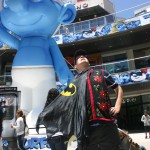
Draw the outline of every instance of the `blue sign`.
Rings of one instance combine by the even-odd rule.
[[[2,143],[3,147],[7,147],[8,145],[8,141],[6,140],[2,140]]]
[[[25,137],[24,142],[24,148],[27,149],[42,149],[46,148],[50,149],[50,147],[47,142],[47,138],[45,137],[41,137],[43,138],[36,138],[26,139]]]

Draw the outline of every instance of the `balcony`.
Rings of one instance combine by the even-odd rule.
[[[57,33],[56,34],[56,35],[70,33],[75,33],[80,32],[94,28],[98,26],[103,26],[107,24],[115,22],[114,21],[114,16],[112,15],[106,15],[108,16],[100,17],[98,18],[85,21],[83,21],[75,23],[69,25],[61,26]]]
[[[139,83],[150,81],[150,55],[148,56],[140,57],[133,59],[127,60],[116,61],[109,63],[104,63],[101,65],[91,66],[91,68],[97,68],[106,70],[110,73],[111,73],[113,77],[119,84],[123,85]],[[0,86],[4,85],[9,86],[12,84],[12,79],[11,75],[1,75],[0,78]],[[77,71],[75,69],[71,69],[71,70],[75,76],[77,73]]]
[[[130,31],[134,30],[135,28],[142,27],[150,24],[150,12],[146,12],[140,16],[135,16],[133,12],[135,9],[139,9],[139,6],[138,7],[130,8],[126,10],[118,12],[100,17],[96,18],[90,20],[82,21],[75,23],[69,25],[61,26],[57,33],[52,37],[55,39],[58,44],[66,44],[80,41],[93,39],[103,37],[116,33],[121,33],[129,30]],[[128,16],[125,14],[131,13],[132,11],[132,15]],[[144,7],[145,6],[140,6],[140,7]],[[146,4],[148,5],[148,1]]]

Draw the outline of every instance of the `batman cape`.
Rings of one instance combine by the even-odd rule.
[[[52,136],[54,134],[59,131],[63,133],[63,136],[67,139],[69,139],[72,135],[76,136],[78,140],[82,141],[86,135],[87,126],[86,113],[86,104],[85,99],[87,71],[83,75],[78,78],[73,79],[73,80],[65,90],[61,92],[61,94],[45,108],[44,109],[40,114],[37,121],[36,128],[36,129],[38,133],[39,125],[44,125],[46,128],[47,136],[48,138]]]

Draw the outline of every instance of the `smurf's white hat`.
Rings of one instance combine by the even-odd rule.
[[[77,1],[78,0],[52,0],[60,4],[61,5],[63,5],[67,3],[75,4]]]

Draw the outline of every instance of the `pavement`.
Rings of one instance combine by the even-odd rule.
[[[129,132],[129,136],[133,139],[133,142],[138,143],[138,144],[143,146],[147,149],[145,150],[150,150],[150,138],[145,139],[145,133],[132,133],[130,134]]]
[[[145,139],[145,133],[135,132],[137,133],[131,133],[129,132],[128,134],[132,139],[133,142],[139,144],[137,145],[143,146],[147,149],[145,150],[150,150],[150,138]],[[75,150],[77,146],[77,142],[74,140],[77,138],[74,137],[73,136],[71,141],[73,142],[69,142],[68,145],[68,150]],[[37,136],[37,138],[39,138],[43,139],[43,137],[47,137],[45,135],[33,135],[34,138]],[[45,149],[41,149],[44,150],[51,150],[48,148],[43,148]],[[26,137],[30,139],[33,137],[31,136]],[[29,148],[28,150],[30,150]],[[31,150],[33,150],[32,148]]]
[[[128,135],[131,137],[133,142],[139,144],[137,145],[143,146],[147,149],[145,150],[150,150],[150,138],[145,139],[145,133],[129,133]],[[77,146],[76,140],[75,142],[72,142],[70,146],[68,144],[68,150],[75,150]]]

